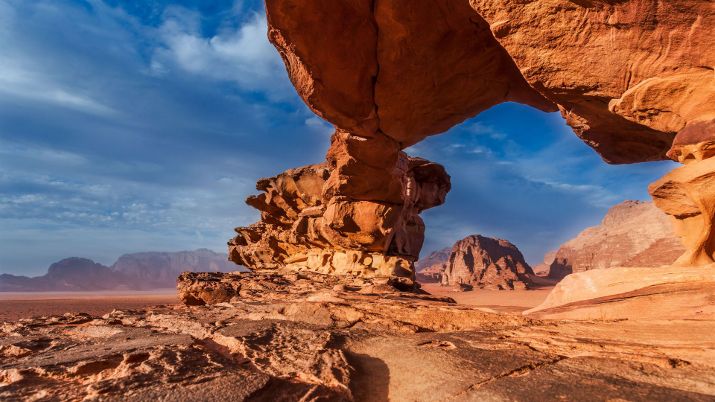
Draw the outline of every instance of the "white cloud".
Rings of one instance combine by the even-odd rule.
[[[497,130],[492,127],[477,121],[468,125],[466,129],[469,133],[474,134],[480,136],[487,136],[495,140],[501,140],[507,138],[506,134],[502,133],[501,131]]]
[[[42,146],[34,144],[31,146],[24,145],[0,139],[0,161],[7,161],[11,159],[20,158],[27,161],[33,161],[34,163],[51,164],[55,166],[60,165],[60,166],[81,165],[87,163],[86,158],[78,154],[74,153]],[[0,181],[2,181],[2,176],[0,176]]]
[[[152,72],[163,74],[173,67],[179,68],[187,72],[222,81],[234,82],[243,89],[264,92],[272,98],[284,98],[290,89],[286,73],[279,55],[267,39],[267,21],[264,14],[255,14],[242,25],[233,29],[226,29],[211,37],[203,37],[199,32],[198,16],[186,10],[173,8],[159,30],[162,47],[156,50],[151,63]]]
[[[617,202],[622,201],[622,197],[599,185],[587,184],[575,184],[560,182],[552,180],[537,179],[526,176],[524,178],[534,183],[546,185],[560,191],[573,194],[582,195],[587,202],[592,205],[599,208],[608,208],[612,206]]]

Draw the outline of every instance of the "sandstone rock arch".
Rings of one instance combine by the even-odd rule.
[[[282,56],[295,89],[313,111],[336,127],[325,163],[291,170],[257,183],[263,194],[248,199],[248,203],[261,211],[262,222],[237,230],[238,234],[229,244],[231,260],[255,269],[309,269],[325,273],[402,277],[407,286],[414,277],[412,264],[419,254],[424,232],[420,211],[442,204],[450,186],[449,176],[439,164],[408,156],[401,150],[504,101],[516,101],[547,111],[559,110],[574,132],[609,163],[633,163],[665,159],[676,134],[705,123],[707,139],[714,136],[710,123],[715,117],[715,57],[712,27],[715,23],[715,7],[710,0],[450,0],[266,0],[270,38]],[[691,241],[706,251],[688,262],[712,262],[712,230]],[[700,208],[700,223],[714,215]]]

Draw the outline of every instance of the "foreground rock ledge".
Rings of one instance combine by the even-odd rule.
[[[606,319],[715,320],[715,264],[709,266],[695,267],[667,266],[659,267],[598,269],[569,275],[556,286],[542,304],[523,313],[529,316],[539,318],[566,319]]]
[[[239,296],[208,306],[163,306],[137,311],[115,311],[102,317],[75,315],[29,319],[0,325],[0,399],[5,401],[38,399],[132,401],[180,400],[185,401],[411,400],[430,401],[457,400],[595,400],[624,399],[632,401],[712,400],[715,395],[715,323],[711,321],[539,321],[518,316],[493,314],[418,293],[400,292],[368,285],[359,288],[274,273],[192,277],[195,282],[229,283],[240,279]],[[276,283],[287,285],[271,292]]]

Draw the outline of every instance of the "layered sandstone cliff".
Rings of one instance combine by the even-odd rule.
[[[681,239],[686,250],[676,261],[676,265],[687,266],[693,265],[700,266],[715,263],[715,120],[690,125],[678,133],[667,156],[685,165],[674,170],[648,187],[656,205],[670,216],[676,233]]]
[[[600,225],[586,229],[573,239],[563,244],[559,249],[550,267],[549,277],[559,279],[571,273],[599,269],[617,267],[656,267],[673,263],[685,250],[680,240],[674,232],[669,218],[651,202],[633,201],[626,201],[611,208],[605,216]]]
[[[503,290],[526,289],[532,283],[531,278],[534,274],[532,268],[527,264],[518,248],[507,240],[490,238],[479,235],[471,235],[455,243],[445,264],[440,283],[445,286],[460,286],[468,288],[475,288]]]

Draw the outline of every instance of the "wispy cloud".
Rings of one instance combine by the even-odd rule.
[[[279,56],[267,38],[267,22],[264,14],[254,13],[241,25],[236,28],[222,28],[218,34],[208,37],[202,36],[200,30],[200,14],[178,7],[167,9],[165,20],[158,31],[161,42],[152,59],[151,68],[156,74],[163,74],[173,68],[178,68],[190,73],[201,75],[217,80],[232,82],[247,90],[263,92],[275,99],[285,99],[290,92],[290,84],[282,72],[284,68]],[[239,14],[232,17],[239,18]]]
[[[106,116],[116,115],[117,111],[90,96],[81,93],[83,89],[76,87],[67,87],[57,82],[46,72],[36,66],[18,63],[18,58],[13,59],[6,54],[0,61],[0,94],[7,95],[26,100],[44,102],[61,107],[95,115]]]

